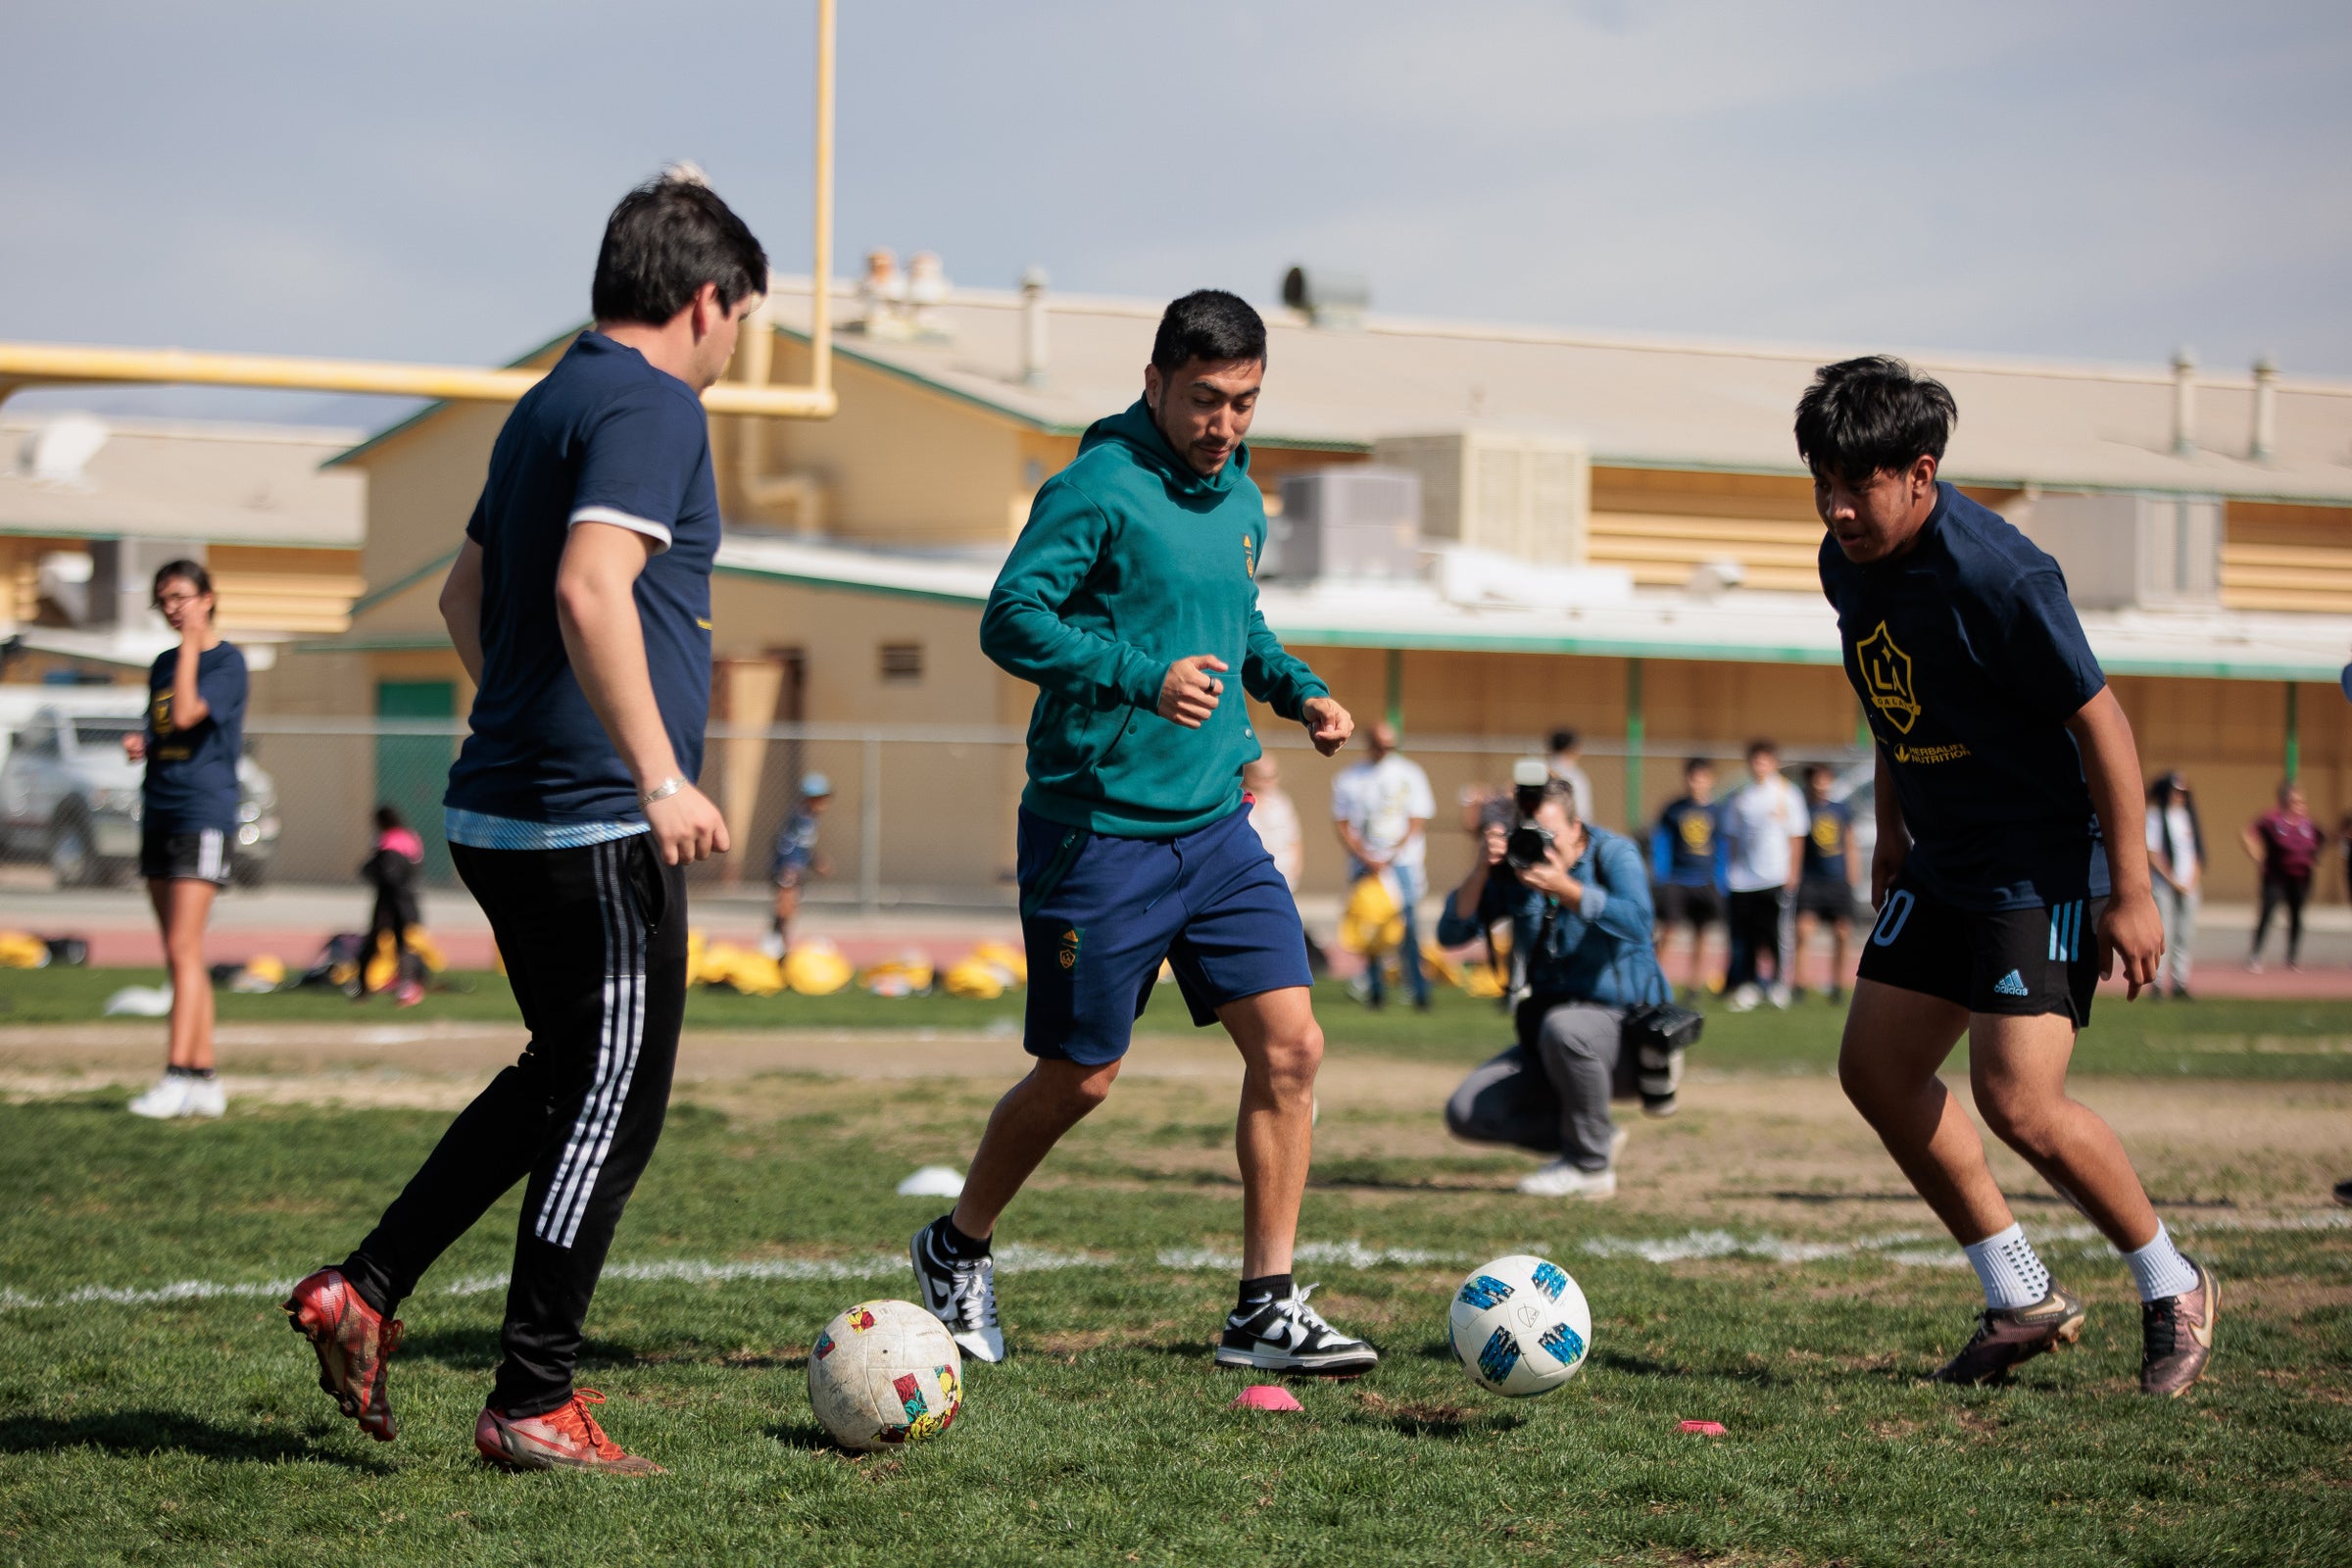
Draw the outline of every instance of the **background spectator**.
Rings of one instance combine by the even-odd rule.
[[[1795,904],[1795,949],[1801,955],[1818,923],[1827,923],[1832,933],[1832,956],[1823,995],[1833,1003],[1840,1001],[1854,920],[1853,870],[1851,852],[1851,810],[1844,803],[1829,799],[1835,773],[1828,765],[1816,762],[1804,769],[1808,822]],[[1791,984],[1801,983],[1801,957],[1791,967]]]
[[[1700,962],[1707,929],[1723,920],[1723,902],[1720,890],[1722,867],[1721,807],[1713,801],[1715,767],[1709,760],[1694,757],[1685,763],[1686,794],[1665,806],[1651,834],[1651,872],[1655,886],[1654,947],[1663,965],[1667,938],[1677,924],[1687,924],[1690,931],[1690,958],[1686,981],[1693,996],[1705,986]]]
[[[2160,776],[2149,789],[2146,837],[2152,869],[2153,889],[2163,921],[2166,949],[2150,996],[2163,996],[2168,972],[2173,997],[2189,1001],[2189,978],[2206,856],[2199,817],[2186,780],[2176,770]]]
[[[1243,787],[1251,799],[1250,821],[1295,896],[1303,872],[1303,847],[1300,822],[1295,804],[1280,784],[1279,766],[1270,753],[1244,766]]]
[[[361,878],[372,888],[374,896],[369,924],[351,985],[352,1000],[363,1001],[368,994],[368,972],[385,934],[391,934],[396,961],[392,989],[399,1006],[415,1005],[423,1000],[421,964],[409,946],[408,931],[421,921],[416,889],[424,855],[423,843],[391,805],[379,805],[374,814],[376,833],[369,858],[360,867]]]
[[[1746,750],[1750,781],[1724,803],[1721,823],[1725,841],[1725,873],[1731,951],[1726,982],[1733,1011],[1751,1010],[1762,998],[1758,983],[1763,960],[1769,957],[1773,969],[1772,1002],[1785,1008],[1792,998],[1792,888],[1810,823],[1804,797],[1780,773],[1775,743],[1758,739]]]
[[[1425,771],[1398,752],[1396,728],[1385,720],[1374,723],[1368,731],[1369,759],[1341,771],[1333,783],[1332,808],[1336,831],[1350,858],[1350,881],[1385,871],[1393,873],[1404,922],[1404,939],[1398,956],[1405,984],[1417,1008],[1429,1006],[1429,986],[1420,961],[1416,904],[1423,894],[1427,823],[1434,813],[1434,797]],[[1375,1008],[1385,1003],[1384,965],[1375,960],[1367,969],[1365,998]]]
[[[1593,814],[1593,791],[1590,778],[1581,765],[1581,739],[1576,731],[1563,728],[1552,731],[1548,738],[1547,765],[1551,773],[1569,784],[1573,792],[1579,820],[1590,823]]]
[[[822,877],[831,875],[830,861],[818,850],[819,824],[833,795],[828,777],[821,772],[809,772],[800,781],[801,804],[779,828],[771,858],[771,881],[774,887],[773,927],[769,945],[779,958],[790,951],[790,928],[799,906],[803,883],[811,876]]]
[[[2277,808],[2254,820],[2240,839],[2247,853],[2260,868],[2261,887],[2259,912],[2246,968],[2261,972],[2261,954],[2273,915],[2282,904],[2287,911],[2286,961],[2290,970],[2298,970],[2303,927],[2303,909],[2327,834],[2308,813],[2304,792],[2291,779],[2278,786]]]

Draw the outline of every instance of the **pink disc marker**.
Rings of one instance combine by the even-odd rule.
[[[1695,1420],[1688,1419],[1680,1422],[1679,1429],[1684,1433],[1714,1437],[1728,1436],[1728,1429],[1721,1423],[1710,1420]]]
[[[1258,1385],[1246,1388],[1232,1402],[1231,1407],[1270,1411],[1300,1411],[1302,1407],[1293,1395],[1283,1388],[1275,1385]]]

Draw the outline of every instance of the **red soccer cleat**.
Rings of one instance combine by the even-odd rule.
[[[298,1283],[283,1306],[295,1331],[309,1338],[320,1362],[319,1385],[367,1434],[379,1442],[391,1442],[397,1434],[386,1384],[389,1357],[399,1343],[403,1324],[397,1319],[388,1322],[366,1301],[339,1270],[326,1267]]]
[[[601,1392],[578,1388],[569,1402],[538,1417],[513,1417],[486,1407],[478,1418],[474,1436],[478,1452],[494,1463],[516,1470],[584,1469],[630,1475],[662,1474],[662,1468],[649,1459],[629,1454],[608,1437],[587,1407],[605,1402]]]

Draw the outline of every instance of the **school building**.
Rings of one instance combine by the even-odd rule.
[[[1445,801],[1561,724],[1582,731],[1605,824],[1644,821],[1679,789],[1680,759],[1770,735],[1795,755],[1858,759],[1858,712],[1813,566],[1821,531],[1789,434],[1792,406],[1816,365],[1876,345],[1784,347],[1645,339],[1387,317],[1338,308],[1271,311],[1267,384],[1251,434],[1252,473],[1278,514],[1285,479],[1369,464],[1418,477],[1419,538],[1348,545],[1345,528],[1281,516],[1260,588],[1265,616],[1359,717],[1396,715]],[[815,759],[841,790],[825,831],[836,860],[854,857],[860,819],[886,823],[865,873],[891,885],[983,888],[1008,873],[1029,691],[978,655],[976,622],[995,569],[1042,482],[1073,458],[1086,425],[1136,398],[1161,301],[1054,294],[1034,277],[1019,291],[956,290],[921,308],[839,292],[838,417],[822,422],[715,418],[712,436],[727,535],[714,587],[714,734],[705,777],[745,846],[716,873],[755,876],[797,768]],[[1909,357],[1949,384],[1961,412],[1944,473],[2057,554],[2151,771],[2180,767],[2198,790],[2219,897],[2248,897],[2252,870],[2230,844],[2287,772],[2301,777],[2323,821],[2352,808],[2352,713],[2336,682],[2352,647],[2352,382],[2168,366],[2095,366],[1917,352]],[[478,490],[504,406],[437,405],[330,460],[324,472],[366,475],[367,530],[348,631],[302,642],[260,694],[274,714],[461,716],[470,697],[433,603]],[[729,374],[756,382],[806,377],[808,283],[780,277]],[[1285,740],[1285,779],[1310,824],[1322,817],[1333,764]],[[1446,885],[1465,866],[1469,841],[1443,821],[1433,829],[1432,883]],[[1329,892],[1342,875],[1337,845],[1309,832],[1308,886]],[[790,744],[758,738],[779,721],[808,726]],[[552,364],[570,331],[517,363]],[[378,782],[355,770],[355,799]]]

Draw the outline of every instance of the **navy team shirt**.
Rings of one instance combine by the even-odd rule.
[[[180,650],[172,647],[155,661],[150,668],[143,823],[148,830],[168,834],[190,834],[211,829],[232,834],[237,826],[239,792],[237,773],[249,682],[245,659],[233,645],[223,642],[199,654],[197,691],[210,710],[206,718],[190,728],[174,729],[172,724],[172,688]]]
[[[1721,808],[1717,803],[1702,804],[1688,795],[1664,807],[1652,837],[1652,875],[1658,883],[1710,888],[1718,881],[1718,861],[1721,857],[1720,831]]]
[[[1845,668],[1890,776],[1913,843],[1904,874],[1939,900],[1975,911],[2028,908],[2108,894],[2108,865],[2076,743],[2063,725],[2107,684],[2082,631],[2057,564],[2000,516],[1940,482],[1937,502],[1911,551],[1893,562],[1852,564],[1826,532],[1819,557],[1824,592],[1838,612]]]
[[[1808,802],[1809,829],[1804,845],[1802,875],[1804,879],[1843,883],[1846,879],[1845,853],[1850,832],[1851,810],[1845,803],[1837,801]]]
[[[592,330],[582,333],[547,376],[520,399],[493,448],[486,486],[466,531],[483,549],[482,679],[444,803],[458,810],[536,823],[643,823],[638,790],[571,671],[557,616],[555,589],[560,559],[575,522],[607,522],[645,534],[660,545],[633,585],[653,690],[683,777],[699,778],[710,682],[710,573],[721,532],[705,410],[687,383],[652,367],[638,352]]]

